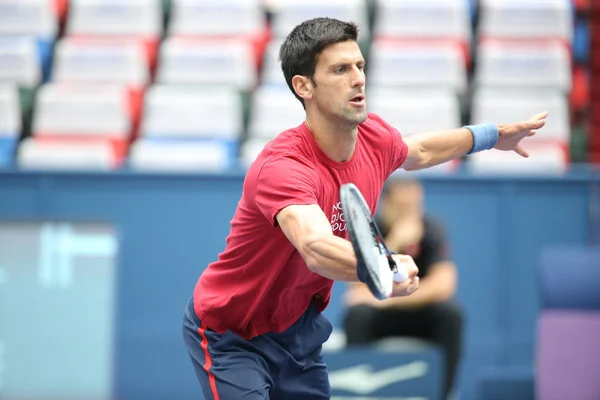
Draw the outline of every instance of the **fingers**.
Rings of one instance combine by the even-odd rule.
[[[530,123],[529,124],[529,129],[539,129],[543,127],[546,123],[546,119],[541,119],[543,120],[537,120]]]
[[[414,261],[412,257],[407,255],[402,255],[398,254],[393,256],[397,263],[402,264],[402,265],[406,270],[408,278],[409,279],[416,277],[418,274],[419,270]],[[399,268],[400,270],[400,265]]]
[[[521,156],[525,158],[528,158],[529,156],[529,154],[522,146],[518,145],[520,146],[515,147],[514,151]]]
[[[394,288],[392,292],[391,297],[398,297],[411,295],[413,293],[419,288],[419,281],[420,281],[419,277],[414,277],[414,278],[407,280],[402,283],[395,283]]]
[[[539,120],[546,119],[549,114],[547,111],[545,111],[534,115],[529,119],[531,120]]]
[[[419,277],[413,277],[409,282],[409,283],[404,292],[404,295],[410,295],[417,291],[419,287]]]
[[[535,130],[531,130],[528,134],[527,136],[530,137],[530,136],[534,136],[537,132],[537,130],[533,129]]]

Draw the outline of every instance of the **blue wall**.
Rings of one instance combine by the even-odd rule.
[[[0,172],[0,220],[69,220],[111,222],[118,228],[121,244],[117,317],[116,391],[121,399],[197,398],[198,392],[191,367],[181,341],[180,324],[184,306],[201,271],[223,249],[231,218],[241,192],[243,175],[189,175],[64,173]],[[510,368],[531,371],[534,351],[536,318],[539,307],[536,284],[538,252],[545,246],[555,244],[586,244],[598,238],[600,219],[593,211],[599,208],[600,178],[588,174],[575,174],[562,178],[478,178],[461,175],[450,177],[423,177],[427,193],[427,208],[446,223],[460,275],[458,298],[465,305],[467,320],[464,359],[461,377],[461,399],[476,399],[478,380],[488,368]],[[335,325],[339,325],[340,306],[339,296],[335,296],[327,314]],[[341,293],[343,285],[335,285],[336,292]]]

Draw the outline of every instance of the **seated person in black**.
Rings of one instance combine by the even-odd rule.
[[[462,312],[459,306],[452,300],[457,286],[457,269],[450,256],[449,245],[443,228],[439,221],[424,213],[423,206],[424,191],[420,183],[413,180],[389,180],[383,194],[377,220],[388,247],[397,253],[411,255],[419,269],[420,287],[412,296],[394,298],[381,301],[376,300],[362,283],[349,284],[343,300],[347,308],[344,320],[344,328],[348,346],[368,344],[381,339],[393,337],[412,337],[421,338],[439,344],[445,351],[446,366],[445,387],[446,398],[451,395],[461,351],[462,327]]]

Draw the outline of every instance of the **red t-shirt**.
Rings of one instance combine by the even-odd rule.
[[[202,322],[212,329],[221,333],[230,330],[247,339],[268,332],[282,332],[294,323],[305,311],[313,298],[319,298],[318,308],[323,311],[329,303],[333,281],[309,270],[304,260],[277,225],[276,214],[288,205],[318,204],[329,220],[334,234],[347,239],[347,233],[339,202],[339,189],[342,184],[351,182],[358,186],[374,214],[385,179],[402,165],[406,158],[408,149],[399,132],[387,124],[377,115],[369,114],[368,119],[359,125],[355,152],[350,160],[342,163],[333,161],[319,148],[307,127],[303,124],[280,134],[266,146],[248,170],[244,183],[242,195],[231,223],[231,229],[226,241],[226,247],[215,262],[211,263],[201,275],[194,290],[195,311]]]

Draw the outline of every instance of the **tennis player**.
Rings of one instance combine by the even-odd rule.
[[[248,170],[224,251],[200,276],[185,313],[183,323],[184,340],[205,397],[214,400],[295,399],[329,399],[330,393],[327,370],[320,349],[331,333],[333,327],[322,314],[329,302],[334,281],[358,282],[355,254],[346,234],[345,219],[339,203],[339,185],[352,181],[361,191],[373,213],[385,181],[396,169],[417,170],[440,164],[467,154],[495,148],[529,156],[519,143],[545,124],[546,113],[539,114],[527,121],[504,125],[485,124],[437,132],[429,132],[403,139],[399,131],[374,114],[368,113],[365,92],[365,61],[357,43],[357,25],[325,17],[302,22],[293,29],[280,48],[281,65],[288,86],[305,109],[306,121],[281,133],[265,147]],[[408,269],[409,279],[394,286],[392,296],[408,296],[418,289],[417,267],[410,256],[396,255],[396,261]]]

